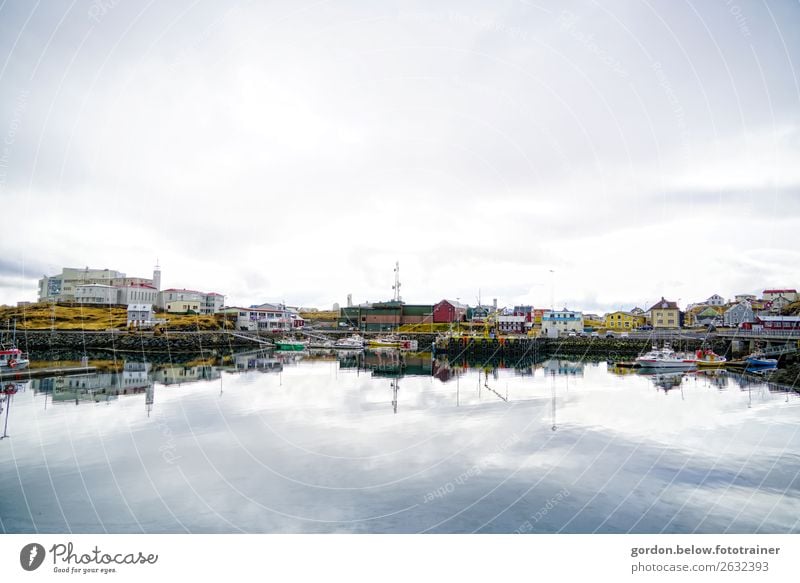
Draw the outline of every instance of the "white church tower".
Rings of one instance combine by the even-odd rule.
[[[159,291],[161,291],[161,271],[158,262],[154,268],[153,275],[153,286]]]

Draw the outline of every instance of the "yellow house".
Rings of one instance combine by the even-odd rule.
[[[177,301],[170,302],[165,305],[165,311],[169,313],[186,313],[192,311],[199,314],[200,312],[200,302],[196,300],[175,300]]]
[[[604,318],[598,315],[589,313],[590,314],[584,314],[584,328],[591,328],[595,329],[600,328],[604,326]]]
[[[651,323],[654,329],[662,328],[679,328],[681,324],[680,319],[680,311],[676,303],[666,300],[662,297],[660,301],[653,305],[649,310]]]
[[[646,318],[642,315],[637,315],[622,311],[617,311],[605,315],[605,319],[604,324],[606,329],[615,330],[627,331],[636,329],[638,327],[646,324]]]

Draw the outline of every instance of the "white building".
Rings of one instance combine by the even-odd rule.
[[[726,302],[724,298],[717,294],[714,294],[707,299],[704,303],[705,305],[714,306],[722,306],[726,304]]]
[[[116,287],[100,284],[93,283],[91,284],[82,284],[74,287],[74,301],[84,304],[114,305],[118,303],[118,291]]]
[[[171,288],[158,293],[158,298],[157,305],[161,308],[170,313],[184,313],[191,310],[199,314],[216,314],[222,309],[224,301],[224,295],[214,292],[207,293],[194,290]]]
[[[762,298],[767,301],[773,301],[779,297],[783,297],[789,301],[789,303],[797,301],[798,297],[797,291],[794,289],[787,288],[785,289],[767,289],[763,290],[763,294]]]
[[[241,330],[271,332],[288,332],[304,325],[303,319],[296,313],[281,305],[271,304],[264,304],[247,308],[235,308],[237,314],[236,329]]]
[[[224,295],[214,292],[202,293],[202,302],[200,308],[200,312],[203,314],[216,314],[222,309],[224,301]]]
[[[133,327],[144,328],[151,327],[156,323],[153,316],[153,304],[129,304],[127,310],[127,323],[128,327]]]
[[[118,288],[118,299],[117,303],[125,305],[136,304],[146,304],[155,305],[158,301],[158,291],[154,286],[145,284],[133,284],[119,287]]]
[[[127,277],[125,273],[116,270],[104,269],[76,268],[63,268],[61,273],[53,276],[44,276],[39,280],[38,291],[39,301],[77,301],[77,287],[81,285],[96,284],[118,287],[122,287],[130,285],[153,285],[157,290],[160,286],[160,268],[156,266],[152,279],[139,277]]]
[[[559,335],[571,332],[582,333],[584,329],[583,316],[581,312],[571,311],[565,309],[561,311],[545,311],[542,316],[542,334],[551,338],[558,337]]]
[[[525,315],[501,315],[497,318],[498,328],[499,332],[503,333],[518,334],[523,334],[527,332],[527,319]]]

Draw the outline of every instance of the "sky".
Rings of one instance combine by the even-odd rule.
[[[107,268],[146,278],[159,261],[163,286],[222,292],[230,306],[279,301],[328,309],[351,294],[355,303],[391,299],[395,261],[400,261],[401,297],[409,303],[434,303],[445,297],[468,303],[529,304],[595,311],[648,307],[663,296],[684,306],[718,293],[724,297],[776,287],[800,287],[800,3],[796,1],[686,1],[554,2],[514,0],[496,2],[330,1],[253,2],[86,0],[40,2],[0,1],[0,202],[5,210],[0,261],[0,304],[36,299],[38,279],[67,267]]]

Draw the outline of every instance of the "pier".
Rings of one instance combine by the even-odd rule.
[[[33,378],[84,374],[96,372],[96,367],[90,366],[74,366],[70,367],[25,368],[20,370],[14,369],[15,370],[0,373],[0,382],[5,381],[23,381]]]

